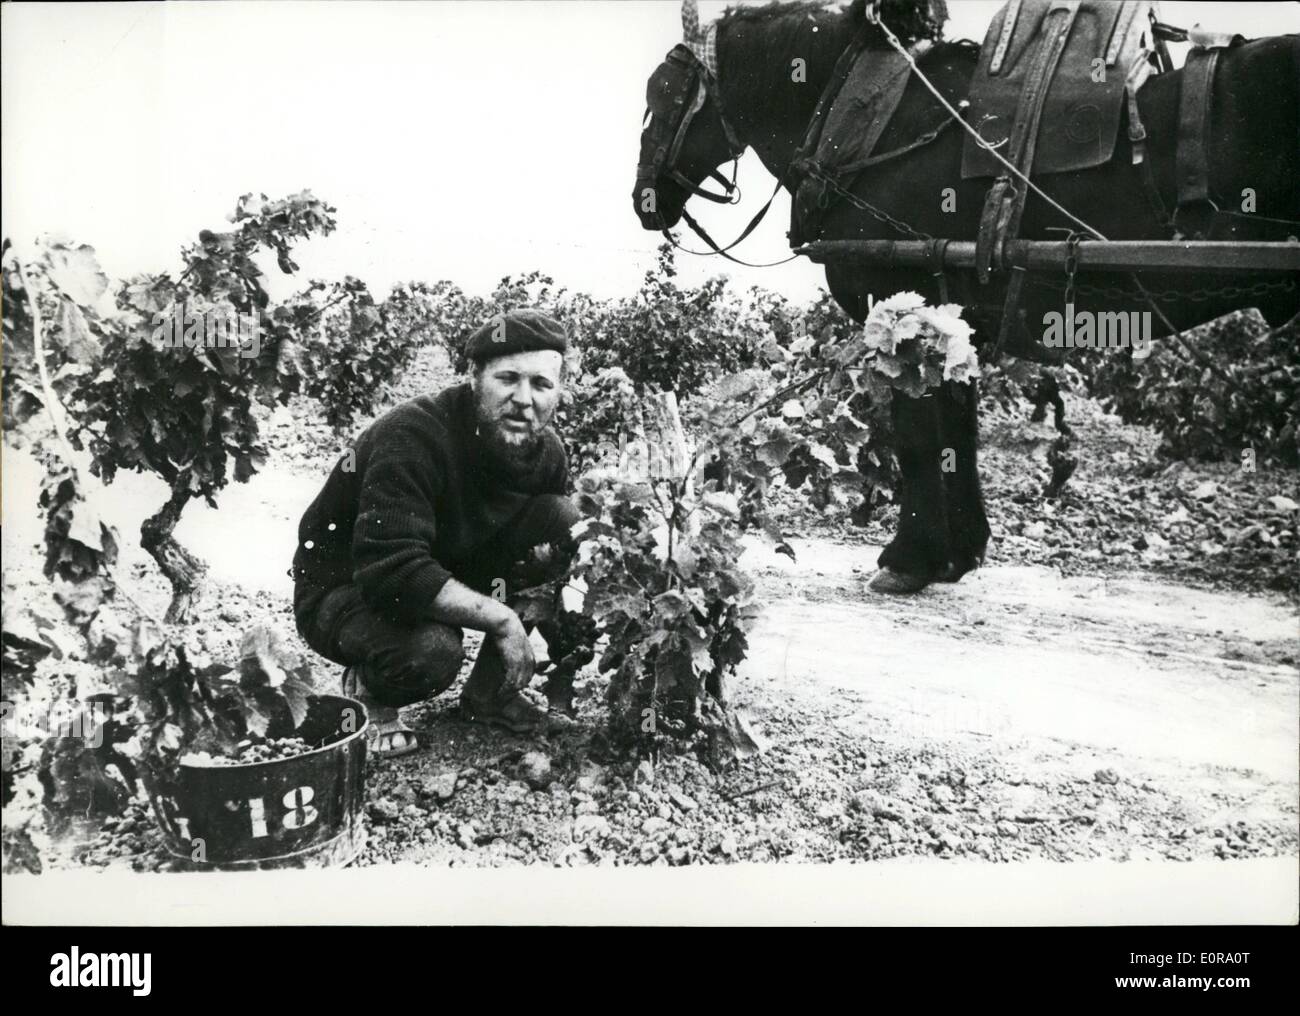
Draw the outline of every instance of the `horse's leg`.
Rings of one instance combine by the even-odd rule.
[[[895,392],[892,399],[891,410],[896,452],[901,472],[899,525],[893,540],[884,548],[878,561],[882,571],[872,583],[872,589],[885,592],[903,592],[916,591],[935,579],[945,568],[951,556],[946,490],[941,460],[944,448],[941,403],[942,395],[935,393],[922,398],[911,398]]]
[[[945,382],[937,396],[940,406],[941,437],[944,447],[942,464],[951,551],[950,564],[941,577],[945,581],[956,581],[964,574],[982,563],[991,531],[985,513],[978,472],[977,450],[978,442],[978,394],[975,381],[967,383]]]
[[[1046,407],[1050,404],[1053,408],[1055,429],[1062,433],[1070,433],[1070,429],[1065,421],[1065,407],[1058,380],[1048,372],[1044,371],[1038,378],[1031,397],[1035,409],[1030,418],[1033,423],[1045,420]]]
[[[1047,380],[1048,375],[1044,374],[1040,375],[1030,395],[1030,400],[1033,407],[1033,411],[1030,417],[1030,422],[1042,422],[1045,418],[1047,405],[1051,399],[1052,392]]]
[[[1052,400],[1054,411],[1054,424],[1055,428],[1059,433],[1068,434],[1071,432],[1069,427],[1065,420],[1065,405],[1058,386]]]

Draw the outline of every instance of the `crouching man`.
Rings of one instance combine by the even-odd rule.
[[[524,625],[506,602],[520,589],[557,577],[567,565],[560,550],[580,514],[566,495],[568,465],[562,444],[549,425],[561,394],[567,338],[559,322],[530,309],[495,317],[471,336],[466,345],[473,380],[401,404],[374,422],[341,460],[301,520],[294,562],[296,622],[301,635],[318,654],[345,666],[342,690],[366,703],[372,722],[371,744],[376,754],[399,755],[416,749],[415,733],[399,719],[397,708],[438,694],[454,683],[463,660],[463,628],[484,631],[483,644],[459,699],[463,716],[524,734],[546,729],[547,715],[520,693],[534,675],[534,658]]]

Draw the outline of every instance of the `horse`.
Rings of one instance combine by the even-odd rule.
[[[846,8],[796,0],[728,10],[716,23],[714,68],[680,43],[650,78],[633,204],[643,228],[667,232],[680,222],[689,197],[728,201],[733,187],[718,169],[750,148],[785,190],[797,190],[794,161],[838,57],[864,32],[867,58],[888,52],[888,41],[861,0]],[[983,562],[990,533],[978,477],[976,383],[947,383],[921,399],[895,394],[890,407],[901,474],[898,529],[881,554],[871,588],[888,593],[914,592],[935,581],[956,581]],[[1217,239],[1255,239],[1254,222],[1281,222],[1298,233],[1300,216],[1300,36],[1287,35],[1244,42],[1218,53],[1207,136],[1210,194],[1221,207],[1239,204],[1247,188],[1257,202],[1255,214],[1221,217]],[[963,130],[934,131],[945,111],[913,73],[875,150],[899,154],[861,172],[847,188],[857,199],[834,202],[821,216],[819,239],[908,239],[908,233],[974,241],[989,180],[961,178]],[[1147,166],[1134,166],[1125,110],[1111,160],[1093,169],[1031,177],[1041,190],[1111,240],[1170,239],[1167,210],[1177,204],[1176,153],[1182,69],[1151,75],[1135,93],[1141,122],[1145,125]],[[936,275],[931,268],[872,267],[828,259],[824,272],[830,294],[853,320],[864,322],[872,298],[910,289],[937,302],[947,284],[973,326],[980,357],[988,356],[1002,318],[1004,285],[981,285],[971,268]],[[1151,333],[1155,339],[1247,306],[1256,306],[1272,325],[1292,317],[1299,310],[1295,284],[1215,288],[1186,275],[1144,272],[1140,282],[1163,302]],[[980,50],[969,41],[935,41],[917,60],[919,70],[955,108],[966,96]],[[1073,300],[1076,310],[1142,312],[1152,306],[1127,275],[1080,272]],[[1020,238],[1061,240],[1069,221],[1031,192],[1024,207]],[[1063,307],[1064,273],[1026,286],[1020,305],[1031,323]],[[1057,362],[1054,352],[1013,339],[1005,351],[1045,362]],[[724,184],[722,195],[705,187],[709,177]],[[805,75],[790,73],[797,58]]]

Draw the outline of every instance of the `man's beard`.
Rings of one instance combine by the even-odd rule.
[[[512,469],[520,469],[534,460],[542,438],[541,432],[543,428],[539,426],[526,436],[508,432],[501,417],[497,416],[480,404],[476,409],[478,439],[490,455]]]

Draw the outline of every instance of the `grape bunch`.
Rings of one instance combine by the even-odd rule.
[[[596,620],[582,613],[560,609],[552,620],[539,622],[538,629],[546,641],[551,663],[544,692],[553,711],[574,715],[577,711],[574,702],[573,680],[577,673],[594,658],[594,646],[598,633]]]
[[[556,670],[564,669],[570,674],[574,674],[594,658],[594,646],[598,633],[595,619],[579,612],[560,609],[553,621],[540,623],[539,628],[547,644],[548,653]]]
[[[189,766],[217,767],[255,764],[292,758],[312,750],[312,746],[300,737],[287,737],[261,740],[242,740],[237,747],[237,757],[213,754],[205,751],[191,752],[182,757],[181,763]]]
[[[300,755],[313,749],[302,737],[286,737],[241,743],[237,764],[249,764],[282,760]]]

